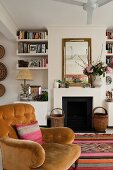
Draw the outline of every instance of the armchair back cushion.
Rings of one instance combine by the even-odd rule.
[[[34,107],[32,105],[28,104],[20,103],[15,103],[17,104],[4,105],[0,106],[0,137],[8,136],[14,138],[18,138],[18,136],[15,130],[14,126],[17,124],[30,124],[36,121],[35,112]]]
[[[16,127],[18,134],[21,139],[30,140],[36,142],[40,144],[43,144],[42,137],[42,133],[39,126],[37,121],[35,122],[34,122],[30,124],[17,124]]]

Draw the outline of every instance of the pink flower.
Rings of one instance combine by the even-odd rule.
[[[112,73],[112,68],[110,67],[106,67],[106,73]]]
[[[93,70],[92,65],[90,65],[86,67],[86,72],[89,73],[93,73]]]

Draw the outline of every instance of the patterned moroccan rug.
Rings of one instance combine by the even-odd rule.
[[[113,170],[113,134],[76,134],[75,137],[74,143],[77,144],[81,145],[81,155],[79,161],[79,162],[77,170]],[[68,170],[74,170],[73,166]]]

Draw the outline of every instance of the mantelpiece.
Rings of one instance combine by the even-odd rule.
[[[71,97],[69,96],[76,97],[93,97],[93,108],[99,106],[103,105],[102,104],[102,101],[105,99],[101,99],[101,92],[102,94],[101,88],[87,88],[75,87],[71,87],[69,88],[54,88],[54,108],[62,108],[62,97],[69,97],[67,96]]]

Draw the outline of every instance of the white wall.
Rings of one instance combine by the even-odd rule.
[[[53,107],[53,100],[54,102],[53,95],[53,84],[54,80],[58,79],[62,79],[62,38],[91,38],[92,40],[92,59],[93,61],[97,59],[100,55],[101,53],[102,45],[103,43],[103,51],[102,60],[105,61],[105,36],[106,28],[104,27],[88,27],[82,26],[84,27],[67,27],[69,28],[61,27],[50,27],[48,28],[49,42],[49,47],[48,45],[49,53],[49,59],[48,64],[49,62],[48,79],[49,88],[50,100],[50,108]],[[104,79],[104,84],[101,89],[101,96],[98,96],[98,93],[97,95],[99,100],[103,101],[105,98],[105,81]]]

